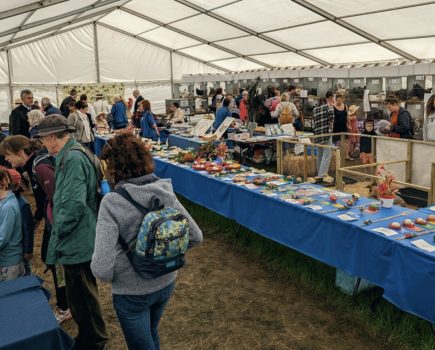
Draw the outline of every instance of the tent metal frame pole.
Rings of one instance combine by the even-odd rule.
[[[53,0],[49,1],[37,1],[33,3],[22,6],[5,11],[1,12],[0,13],[0,20],[8,18],[25,13],[58,4],[64,2],[69,1],[67,0]]]
[[[23,30],[29,29],[56,21],[60,19],[72,16],[79,15],[89,10],[95,9],[99,7],[106,6],[110,4],[115,2],[119,2],[119,0],[107,0],[103,3],[98,3],[81,8],[80,9],[68,12],[41,20],[26,24],[20,27],[16,27],[5,31],[0,33],[0,36],[8,35],[16,33]],[[91,14],[95,17],[97,14]],[[118,5],[117,7],[122,5]]]
[[[99,56],[99,50],[98,39],[97,26],[96,22],[93,23],[94,43],[94,47],[95,65],[97,82],[100,83],[101,81],[100,71]]]
[[[5,45],[1,50],[17,47],[23,45],[28,44],[28,42],[22,44],[12,45],[11,44],[18,43],[21,41],[29,39],[50,32],[54,30],[63,28],[65,26],[71,25],[77,23],[82,22],[86,20],[100,16],[103,14],[106,14],[119,7],[120,6],[116,6],[109,8],[105,9],[100,12],[93,13],[74,20],[67,21],[67,22],[50,27],[35,33],[29,34],[13,40],[9,40],[5,42],[0,43],[0,47]],[[39,40],[55,35],[59,34],[63,31],[58,32],[49,34],[45,37],[39,38]],[[11,46],[5,46],[10,44]]]
[[[97,24],[101,26],[125,35],[136,39],[142,41],[146,43],[160,48],[172,52],[190,59],[196,61],[214,68],[218,70],[228,73],[232,71],[216,65],[212,64],[205,61],[179,51],[170,48],[153,41],[140,37],[120,29],[106,24],[104,23],[99,23]]]
[[[308,10],[339,25],[344,28],[365,38],[371,42],[379,45],[409,60],[419,60],[416,57],[392,45],[387,43],[380,39],[370,34],[359,28],[352,25],[316,6],[304,0],[291,0],[294,2]]]
[[[10,49],[6,51],[7,57],[8,75],[9,84],[9,88],[10,98],[11,108],[13,108],[14,104],[13,90],[12,83],[12,62]]]
[[[172,26],[159,21],[155,19],[142,14],[136,12],[130,9],[126,8],[122,6],[121,10],[137,17],[138,17],[162,27],[166,28],[195,40],[200,42],[211,46],[228,53],[231,55],[248,60],[258,65],[268,68],[272,68],[274,67],[264,62],[253,59],[238,52],[210,42],[205,39],[184,31]],[[229,60],[233,57],[228,57]]]
[[[174,97],[174,84],[173,67],[173,53],[174,52],[170,51],[170,78],[171,88],[171,92],[172,100]]]
[[[237,29],[264,40],[275,45],[283,48],[288,51],[292,52],[323,65],[330,65],[330,63],[304,52],[300,51],[295,48],[274,39],[264,35],[256,32],[242,25],[240,25],[224,17],[212,12],[208,11],[202,7],[196,5],[188,1],[184,0],[174,0],[201,13],[220,21]],[[216,44],[212,43],[207,43],[212,46],[216,46]],[[270,68],[269,64],[267,68]]]

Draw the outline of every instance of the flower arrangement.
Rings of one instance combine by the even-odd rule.
[[[398,187],[396,186],[394,182],[396,178],[393,173],[385,169],[386,168],[382,165],[378,167],[376,175],[380,177],[377,188],[378,193],[381,198],[394,198],[397,191],[398,191]]]

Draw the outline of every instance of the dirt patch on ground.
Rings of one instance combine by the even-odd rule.
[[[160,326],[161,349],[170,349],[308,349],[389,349],[381,340],[374,339],[349,325],[346,315],[341,315],[327,307],[322,301],[314,298],[287,280],[271,275],[269,271],[262,266],[261,261],[253,261],[240,254],[229,244],[214,237],[210,238],[206,232],[204,243],[190,252],[188,266],[180,272],[175,292],[169,303]],[[112,306],[110,286],[100,283],[100,297],[110,339],[109,349],[126,349],[125,342]],[[35,241],[34,272],[46,281],[45,286],[53,293],[52,282],[49,273],[43,275],[44,268],[39,256],[43,225],[39,225]],[[78,332],[73,320],[64,322],[63,326],[72,337]]]

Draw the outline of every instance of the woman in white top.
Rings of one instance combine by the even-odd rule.
[[[434,142],[435,140],[435,94],[432,94],[432,95],[429,99],[426,105],[425,116],[423,126],[423,137],[425,141],[430,141]]]
[[[274,111],[271,111],[271,117],[274,118],[279,118],[284,108],[288,107],[294,118],[296,120],[299,116],[299,112],[297,108],[293,103],[289,101],[289,94],[285,93],[281,95],[281,102],[279,103]]]
[[[184,111],[179,107],[179,103],[177,102],[173,102],[170,108],[171,112],[172,110],[172,114],[169,118],[169,122],[171,123],[181,125],[179,124],[184,124],[185,120]]]
[[[92,150],[94,140],[94,136],[91,129],[90,118],[87,114],[87,105],[81,101],[77,101],[75,104],[75,111],[69,114],[67,121],[67,123],[75,128],[74,137],[78,142]]]
[[[106,101],[104,99],[103,101],[103,96],[101,93],[97,93],[95,97],[96,97],[96,101],[93,104],[94,110],[96,115],[101,114],[99,113],[103,112],[107,114],[111,112],[110,107]]]

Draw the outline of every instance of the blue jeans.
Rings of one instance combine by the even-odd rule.
[[[160,345],[158,331],[158,326],[165,307],[169,300],[175,286],[175,281],[166,287],[153,293],[145,295],[119,295],[113,294],[113,304],[124,334],[129,350],[160,350]]]
[[[318,176],[321,177],[328,173],[331,157],[331,149],[321,148],[319,147],[317,150],[317,162]],[[332,138],[330,137],[329,139],[321,142],[315,142],[317,143],[325,145],[332,146]]]

